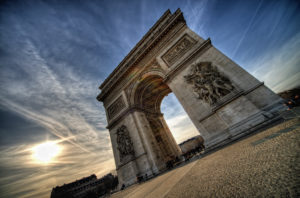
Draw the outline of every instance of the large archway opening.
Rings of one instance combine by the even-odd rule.
[[[140,80],[136,89],[135,92],[134,102],[135,106],[144,112],[151,129],[153,139],[151,142],[154,149],[158,157],[162,163],[166,163],[168,161],[180,156],[181,154],[181,150],[172,133],[169,127],[161,110],[161,105],[163,100],[168,94],[172,93],[171,89],[168,86],[159,75],[148,75]],[[183,112],[181,107],[179,116],[188,116],[184,114],[184,109]],[[176,136],[180,137],[181,134],[179,130]],[[171,106],[162,108],[165,109],[169,108],[174,108]],[[179,138],[177,141],[180,141],[184,138]],[[180,104],[179,104],[177,100],[177,109]],[[169,118],[169,111],[166,111]],[[179,118],[175,116],[170,118]],[[178,125],[174,127],[177,129]]]
[[[187,140],[196,136],[199,136],[199,133],[197,129],[178,100],[174,94],[173,93],[169,93],[168,95],[164,97],[162,102],[161,105],[161,112],[162,112],[167,123],[177,143],[178,144],[179,144]]]

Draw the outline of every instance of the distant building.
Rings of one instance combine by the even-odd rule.
[[[92,194],[96,197],[105,193],[106,189],[111,187],[112,181],[114,181],[115,177],[111,174],[109,174],[105,176],[98,180],[95,174],[92,175],[75,181],[71,183],[62,185],[63,186],[58,186],[53,188],[51,194],[51,198],[80,198],[89,197],[88,195]]]
[[[200,136],[196,136],[185,141],[179,144],[179,148],[180,147],[183,154],[185,154],[193,150],[203,146],[203,142],[204,142],[202,137],[199,135]]]
[[[290,90],[288,90],[278,93],[279,96],[286,100],[295,99],[294,97],[297,95],[300,95],[300,87],[298,87]]]

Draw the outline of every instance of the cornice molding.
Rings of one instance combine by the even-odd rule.
[[[183,60],[168,73],[167,72],[165,79],[164,77],[164,82],[167,82],[171,80],[175,75],[178,72],[186,66],[187,66],[187,63],[193,59],[197,54],[202,53],[209,49],[212,46],[210,38],[209,38],[202,43],[187,57]]]
[[[186,23],[182,13],[180,9],[177,9],[175,13],[171,14],[169,10],[165,12],[165,13],[155,24],[147,33],[142,39],[131,51],[123,60],[117,67],[105,80],[99,88],[103,91],[97,96],[98,101],[103,101],[105,96],[110,89],[115,86],[115,85],[119,80],[130,68],[134,66],[157,44],[176,24],[180,22]]]
[[[138,64],[139,66],[135,65],[136,66],[132,67],[118,79],[118,83],[115,83],[103,96],[103,100],[107,98],[107,97],[112,98],[113,98],[116,93],[117,92],[121,91],[122,88],[127,87],[133,82],[137,79],[138,79],[140,74],[148,68],[150,62],[157,57],[160,53],[162,48],[163,48],[168,45],[168,44],[175,35],[180,34],[180,33],[186,26],[187,25],[183,23],[179,23],[167,33],[169,34],[163,38],[162,39],[158,44],[156,44]],[[134,68],[139,68],[138,71],[133,76],[129,73],[137,69]],[[163,69],[163,73],[165,76],[165,72]],[[131,79],[126,77],[131,76]],[[138,67],[143,66],[140,68]]]

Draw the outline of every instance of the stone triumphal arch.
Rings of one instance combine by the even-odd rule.
[[[188,28],[182,13],[179,9],[172,14],[168,9],[102,84],[99,88],[102,90],[97,99],[103,103],[106,110],[108,124],[118,176],[121,184],[127,185],[135,182],[138,176],[157,174],[165,168],[166,162],[179,156],[181,152],[168,127],[160,110],[161,102],[166,95],[173,92],[204,139],[206,148],[212,148],[224,144],[250,132],[277,119],[280,98],[263,84],[215,48],[209,39],[204,40]]]

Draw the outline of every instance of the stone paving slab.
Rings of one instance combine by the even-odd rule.
[[[159,197],[171,198],[216,197],[300,197],[300,123],[299,119],[293,119],[251,136],[219,150],[184,166],[173,170],[142,184],[137,184],[111,196],[114,198],[124,197],[128,198]]]

